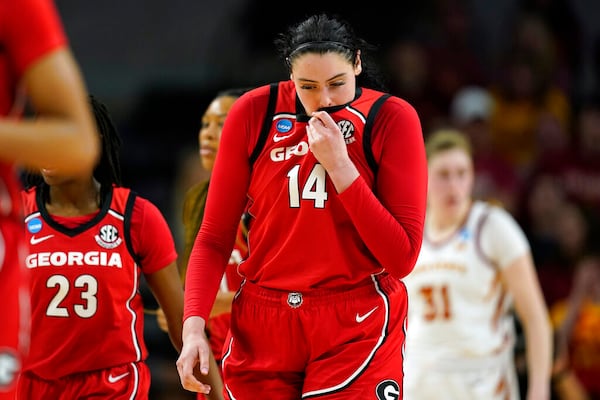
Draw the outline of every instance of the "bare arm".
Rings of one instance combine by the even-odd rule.
[[[93,169],[99,155],[99,137],[88,100],[87,90],[77,64],[69,49],[62,49],[53,52],[37,61],[25,72],[22,82],[27,91],[28,97],[36,113],[36,119],[17,120],[6,118],[0,118],[0,159],[19,163],[31,168],[38,169],[44,167],[56,168],[67,174]]]
[[[528,377],[528,400],[550,399],[550,381],[552,357],[552,330],[549,319],[548,313],[530,253],[528,252],[514,261],[503,270],[503,280],[509,292],[513,297],[517,314],[523,326],[526,342]]]
[[[167,266],[151,274],[146,274],[145,276],[149,286],[161,309],[164,313],[168,329],[169,336],[173,345],[178,352],[182,349],[182,341],[181,337],[182,333],[183,305],[183,289],[179,275],[176,262],[173,262]]]
[[[180,352],[182,348],[183,291],[177,266],[175,261],[168,266],[154,273],[146,275],[147,282],[160,306],[159,309],[160,313],[164,315],[168,334],[175,348]],[[209,352],[209,370],[205,377],[199,379],[204,383],[210,385],[211,389],[207,396],[209,400],[222,400],[223,383],[219,372],[219,368],[212,352]]]

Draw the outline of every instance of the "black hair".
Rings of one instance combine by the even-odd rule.
[[[335,52],[345,57],[352,64],[354,64],[359,50],[362,63],[362,71],[357,78],[357,85],[385,91],[386,85],[378,67],[370,53],[375,51],[377,47],[358,37],[349,23],[337,16],[330,16],[326,14],[316,14],[288,28],[286,32],[278,35],[274,42],[280,56],[289,68],[297,57],[303,54],[310,53],[324,54],[330,52]]]
[[[98,180],[102,187],[109,187],[113,185],[122,186],[122,182],[120,158],[120,149],[122,144],[122,140],[116,127],[105,104],[93,96],[90,96],[90,100],[100,135],[102,144],[102,152],[100,160],[94,171],[94,177]]]
[[[101,139],[102,149],[100,159],[93,172],[93,176],[101,184],[101,200],[105,194],[113,185],[122,186],[121,168],[120,161],[120,149],[122,140],[105,104],[90,94],[89,99],[90,103]],[[28,188],[37,186],[47,194],[47,186],[40,174],[34,173],[29,173],[25,179],[25,186]]]
[[[254,88],[252,87],[243,87],[239,88],[232,88],[219,91],[215,97],[225,97],[225,96],[237,98],[241,97],[242,95],[252,89]]]

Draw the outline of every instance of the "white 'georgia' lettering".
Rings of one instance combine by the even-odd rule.
[[[304,141],[300,141],[297,145],[292,146],[282,147],[273,148],[270,153],[270,157],[272,161],[277,162],[286,160],[290,159],[292,155],[301,156],[305,155],[309,152],[309,147],[308,143]]]
[[[122,262],[120,253],[111,253],[96,251],[85,252],[87,253],[77,252],[43,252],[30,254],[26,259],[26,264],[28,268],[33,268],[49,266],[54,266],[58,267],[63,266],[102,266],[122,268]]]

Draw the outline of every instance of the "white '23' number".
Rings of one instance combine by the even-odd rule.
[[[84,304],[74,304],[73,310],[77,316],[84,318],[88,318],[94,315],[97,310],[97,299],[96,295],[98,290],[98,284],[96,278],[90,275],[85,274],[77,277],[73,284],[73,288],[84,289],[80,291],[80,296]],[[51,288],[57,288],[56,293],[48,305],[46,313],[48,316],[59,317],[70,317],[69,310],[61,304],[68,294],[70,289],[70,282],[64,275],[54,275],[49,277],[46,283],[46,287]]]

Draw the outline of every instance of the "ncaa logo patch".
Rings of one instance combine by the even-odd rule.
[[[470,231],[467,228],[463,228],[459,233],[460,240],[455,246],[456,250],[459,251],[463,251],[467,248],[468,244],[468,240],[470,239],[472,235]]]
[[[355,127],[351,121],[347,120],[341,120],[337,122],[338,126],[343,135],[346,144],[348,144],[352,143],[356,140],[354,136],[355,128]]]
[[[42,221],[38,218],[34,218],[27,222],[27,228],[30,233],[34,234],[39,232],[42,228]]]
[[[122,240],[119,236],[118,229],[112,225],[105,225],[100,228],[99,233],[95,237],[96,242],[102,247],[109,249],[115,248],[121,244]]]
[[[292,128],[293,124],[292,123],[289,119],[282,119],[277,121],[276,126],[276,130],[281,133],[285,133],[289,132]]]
[[[396,381],[392,380],[386,380],[379,383],[376,388],[376,395],[378,400],[396,400],[400,399],[400,386]]]
[[[468,240],[472,236],[470,231],[466,228],[462,228],[459,234],[462,240]]]

